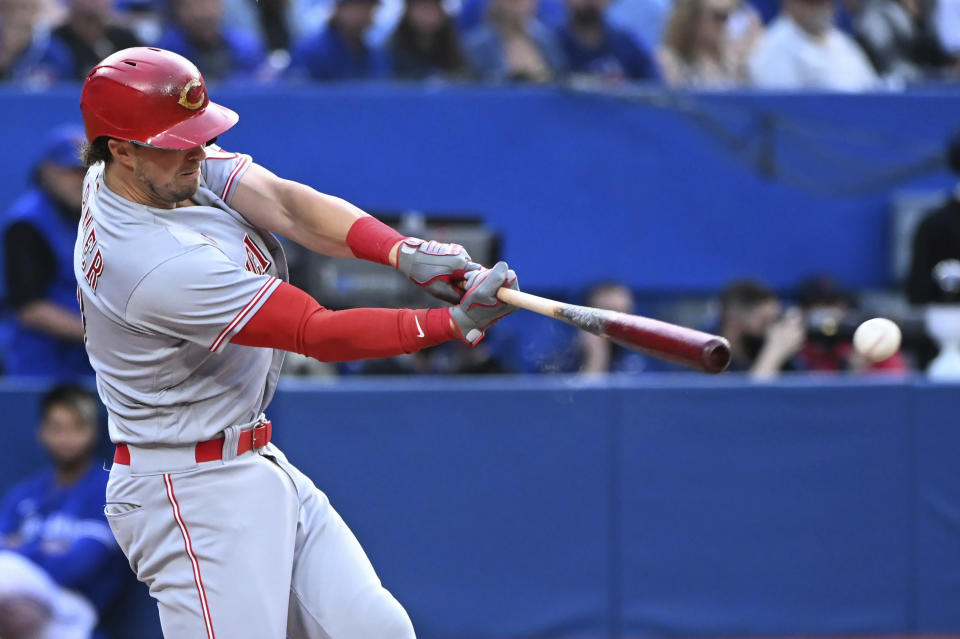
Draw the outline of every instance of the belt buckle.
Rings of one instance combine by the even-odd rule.
[[[266,439],[268,439],[268,432],[271,425],[270,420],[266,420],[253,427],[251,434],[252,451],[256,451],[266,446],[268,441],[258,445],[258,434],[261,435]]]

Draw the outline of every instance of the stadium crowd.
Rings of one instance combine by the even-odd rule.
[[[195,61],[209,82],[240,81],[247,83],[306,82],[388,78],[407,81],[553,82],[586,79],[607,83],[639,81],[702,89],[745,88],[859,90],[901,87],[911,83],[954,80],[960,69],[960,0],[556,0],[4,0],[0,5],[0,80],[37,89],[63,82],[79,82],[97,61],[116,50],[141,44],[171,49]]]

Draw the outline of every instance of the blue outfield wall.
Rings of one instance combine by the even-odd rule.
[[[960,91],[923,90],[902,94],[834,95],[729,94],[695,95],[650,92],[627,95],[599,95],[560,89],[358,85],[323,87],[213,88],[213,97],[241,113],[240,124],[220,139],[225,148],[247,152],[276,172],[346,198],[370,210],[481,215],[505,235],[505,254],[527,288],[559,290],[585,286],[600,278],[618,277],[640,290],[674,292],[715,290],[736,276],[759,275],[782,289],[813,272],[831,272],[851,288],[890,285],[888,219],[890,194],[897,188],[948,189],[954,181],[936,162],[948,133],[960,125]],[[39,94],[0,90],[0,108],[7,151],[0,159],[0,205],[10,202],[27,179],[29,151],[52,125],[79,117],[77,87]]]
[[[960,387],[924,383],[798,378],[758,386],[736,377],[709,379],[683,375],[650,376],[592,384],[567,378],[349,380],[323,385],[286,384],[270,407],[278,444],[325,491],[361,541],[386,585],[410,611],[420,636],[426,639],[495,639],[511,637],[750,636],[960,633]],[[0,471],[0,489],[41,462],[31,427],[37,389],[7,385],[0,396],[8,455]]]

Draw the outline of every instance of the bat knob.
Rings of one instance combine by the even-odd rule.
[[[706,373],[717,374],[723,372],[729,364],[731,359],[731,350],[729,342],[723,338],[716,338],[706,343],[701,352],[701,362]]]

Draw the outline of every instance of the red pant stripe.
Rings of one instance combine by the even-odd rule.
[[[206,595],[199,567],[199,562],[193,549],[188,530],[181,516],[179,504],[176,499],[170,474],[163,474],[168,498],[172,506],[175,519],[181,531],[184,541],[186,551],[192,565],[195,583],[197,587],[202,609],[203,616],[207,631],[208,639],[215,639],[215,635]]]

